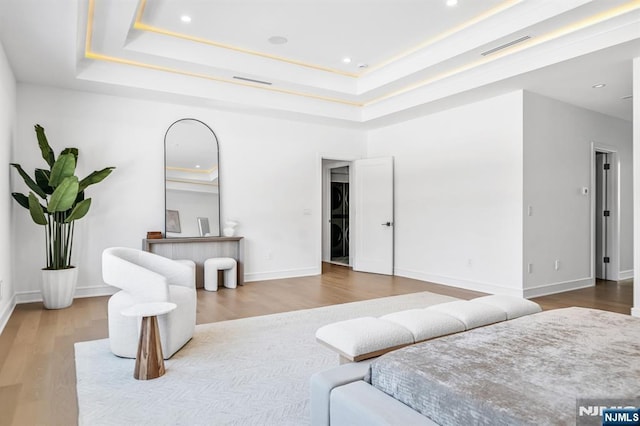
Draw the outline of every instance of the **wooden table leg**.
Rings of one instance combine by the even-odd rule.
[[[134,374],[134,379],[147,380],[157,378],[165,374],[163,356],[157,319],[156,315],[147,317],[142,317],[141,330]]]

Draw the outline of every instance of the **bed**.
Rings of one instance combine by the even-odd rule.
[[[368,363],[349,364],[317,375],[312,380],[312,424],[388,424],[415,423],[449,425],[470,424],[505,425],[576,424],[577,400],[584,398],[602,398],[627,399],[640,397],[640,319],[620,314],[584,308],[568,308],[544,312],[416,344],[386,354]]]

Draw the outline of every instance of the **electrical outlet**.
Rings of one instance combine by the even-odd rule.
[[[533,265],[532,263],[528,263],[527,268],[528,273],[531,274],[533,271]]]
[[[554,267],[554,268],[556,271],[559,270],[560,266],[560,260],[555,260]]]

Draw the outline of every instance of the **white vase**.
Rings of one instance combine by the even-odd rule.
[[[223,235],[226,237],[230,237],[234,236],[235,232],[235,228],[238,224],[237,222],[233,221],[229,221],[225,223],[225,227],[223,229]]]
[[[46,309],[60,309],[68,307],[72,304],[77,283],[78,273],[78,268],[74,267],[68,269],[52,270],[42,269],[41,290],[44,306]]]

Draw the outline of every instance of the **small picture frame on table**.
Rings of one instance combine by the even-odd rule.
[[[179,211],[175,210],[166,210],[166,232],[181,233],[181,228],[179,216]]]
[[[204,217],[198,217],[197,219],[199,231],[200,236],[203,237],[207,236],[210,232],[210,230],[208,218]]]

